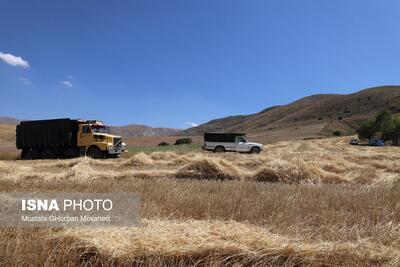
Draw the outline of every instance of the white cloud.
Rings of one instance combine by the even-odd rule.
[[[8,64],[14,66],[18,66],[23,68],[27,68],[30,67],[29,63],[21,58],[22,57],[18,57],[11,54],[5,53],[0,52],[0,58]]]
[[[60,81],[60,83],[67,87],[72,88],[75,86],[70,82],[65,80],[64,81]]]
[[[67,77],[68,79],[72,79],[72,75],[68,74]]]
[[[199,125],[198,124],[191,122],[185,122],[184,124],[191,127],[195,127]]]
[[[31,83],[30,79],[24,77],[20,77],[22,78],[19,78],[19,82],[20,80],[23,84],[27,85],[30,85]]]

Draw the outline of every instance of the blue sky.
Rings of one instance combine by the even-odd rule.
[[[270,106],[288,103],[304,96],[320,93],[348,93],[376,85],[400,84],[400,0],[375,1],[367,0],[278,0],[250,0],[156,1],[152,0],[134,1],[34,1],[0,0],[1,11],[0,22],[0,114],[25,119],[35,119],[63,117],[101,119],[112,126],[133,123],[180,128],[187,127],[186,122],[203,123],[209,120],[229,115],[254,113]]]

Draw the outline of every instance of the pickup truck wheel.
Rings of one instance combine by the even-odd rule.
[[[94,146],[92,148],[91,146],[87,152],[87,156],[94,159],[99,159],[104,157],[103,153],[98,147]]]
[[[225,148],[222,146],[217,146],[216,148],[215,146],[214,153],[224,153],[225,152]]]
[[[258,147],[252,147],[250,151],[251,154],[259,154],[261,151],[262,150]]]

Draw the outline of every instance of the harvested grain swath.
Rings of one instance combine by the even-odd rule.
[[[12,229],[2,230],[1,235],[15,238],[25,243],[12,242],[5,248],[2,242],[3,249],[0,253],[3,257],[10,257],[13,252],[23,256],[18,259],[20,265],[43,265],[51,263],[53,265],[70,264],[79,265],[110,265],[114,264],[125,265],[194,265],[260,265],[311,266],[341,265],[356,266],[387,265],[395,266],[400,252],[398,249],[391,249],[382,245],[378,246],[367,241],[352,242],[319,242],[309,243],[275,234],[262,227],[231,221],[198,221],[144,220],[141,226],[126,228],[86,228],[63,230],[33,230],[30,235],[38,240],[30,240],[26,230],[18,229]],[[29,252],[31,246],[40,252],[36,254]]]
[[[243,178],[244,174],[242,170],[235,166],[231,163],[223,159],[207,158],[202,158],[198,159],[195,159],[182,168],[177,171],[175,177],[178,178],[200,179],[221,180],[239,180]]]

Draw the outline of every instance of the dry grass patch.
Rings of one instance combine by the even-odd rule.
[[[171,160],[175,159],[179,157],[176,153],[167,151],[165,152],[152,152],[150,155],[151,159],[156,160]]]
[[[146,165],[151,165],[154,163],[151,157],[148,155],[142,152],[140,152],[131,157],[120,162],[120,166],[130,166],[130,167]]]

